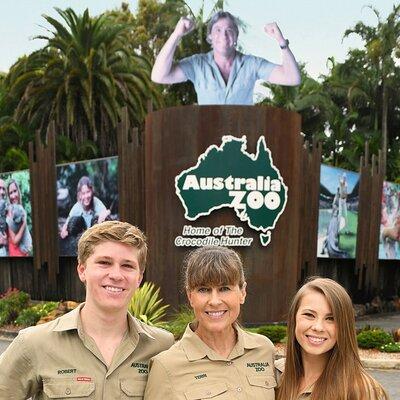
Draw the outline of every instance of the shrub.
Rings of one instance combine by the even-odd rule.
[[[172,315],[170,320],[162,325],[163,328],[171,332],[177,340],[180,339],[185,331],[187,325],[195,319],[193,311],[188,305],[183,305]]]
[[[12,294],[16,294],[19,293],[19,290],[16,288],[9,287],[4,293],[0,294],[0,299],[2,299],[8,297]]]
[[[245,330],[252,333],[258,333],[258,331],[259,327],[246,327]]]
[[[383,345],[379,348],[380,351],[390,353],[395,353],[400,352],[400,342],[393,342],[395,343],[390,343]]]
[[[8,291],[1,297],[0,302],[0,326],[12,323],[17,317],[22,310],[28,306],[30,299],[30,295],[22,291],[15,289],[13,289]]]
[[[393,342],[393,339],[391,335],[381,329],[375,329],[371,330],[364,330],[360,332],[357,336],[358,346],[361,348],[369,349],[374,348],[379,348],[382,346]]]
[[[50,312],[57,308],[59,303],[57,302],[48,302],[46,303],[38,304],[22,310],[16,319],[14,324],[21,326],[29,326],[36,325],[39,320],[43,317],[47,316]]]
[[[283,341],[287,334],[287,330],[286,326],[280,325],[262,325],[264,326],[260,326],[257,330],[257,333],[263,335],[267,337],[274,343],[278,343]]]
[[[129,310],[133,316],[149,325],[158,326],[162,325],[162,320],[166,314],[165,312],[169,305],[162,305],[163,298],[159,298],[160,289],[156,287],[154,283],[149,282],[145,282],[142,286],[136,290],[129,304]]]

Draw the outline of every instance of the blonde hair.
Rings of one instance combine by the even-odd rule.
[[[310,400],[364,400],[369,399],[373,400],[388,399],[387,395],[381,386],[364,370],[359,357],[355,329],[355,317],[351,299],[344,288],[336,282],[328,278],[310,277],[293,298],[288,315],[288,331],[287,352],[285,366],[278,392],[277,400],[297,400],[300,382],[304,374],[304,367],[302,361],[301,348],[295,337],[296,317],[302,298],[307,292],[315,291],[324,295],[331,309],[336,324],[337,342],[330,352],[330,356],[322,374],[316,382]]]
[[[213,246],[207,246],[196,249],[188,254],[184,261],[184,287],[188,292],[202,286],[239,285],[240,289],[243,287],[245,280],[242,261],[238,253],[231,249],[225,247]]]
[[[143,273],[145,269],[147,254],[147,248],[146,237],[140,229],[128,223],[119,221],[108,221],[98,224],[96,224],[85,231],[79,240],[78,245],[78,264],[84,264],[93,253],[95,247],[101,243],[109,241],[125,244],[138,250],[138,259],[140,271]]]

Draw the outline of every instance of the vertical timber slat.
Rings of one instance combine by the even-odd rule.
[[[356,262],[356,267],[355,271],[358,276],[358,289],[363,290],[365,294],[372,296],[375,290],[379,288],[379,264],[378,260],[379,252],[379,238],[381,211],[381,204],[382,188],[384,176],[384,168],[382,154],[380,151],[378,158],[373,154],[371,158],[371,162],[369,162],[369,150],[368,143],[366,143],[365,150],[365,156],[361,158],[360,166],[359,206],[357,237]]]
[[[142,184],[143,164],[143,149],[139,141],[139,136],[138,129],[130,126],[127,108],[123,108],[121,121],[117,127],[118,149],[118,182],[119,204],[119,211],[120,219],[138,226],[143,229],[144,225],[144,204]]]
[[[29,150],[31,185],[31,197],[33,213],[32,216],[33,222],[34,260],[34,265],[36,270],[34,274],[35,285],[35,292],[40,293],[39,287],[43,282],[38,278],[40,274],[39,270],[46,266],[48,281],[50,288],[49,292],[56,293],[57,275],[59,271],[59,252],[57,214],[56,171],[55,140],[55,128],[54,123],[51,123],[48,129],[46,137],[46,143],[43,144],[40,136],[40,132],[36,132],[35,144],[30,143]]]

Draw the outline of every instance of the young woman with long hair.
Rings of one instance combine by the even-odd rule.
[[[288,336],[286,360],[281,360],[276,363],[276,367],[281,373],[277,400],[298,400],[302,399],[317,400],[388,400],[388,396],[378,382],[373,379],[364,369],[359,358],[355,329],[355,317],[351,299],[344,288],[335,281],[325,278],[313,277],[308,280],[295,295],[289,310],[288,319]]]
[[[22,196],[20,188],[15,178],[8,181],[7,190],[8,197],[10,204],[8,208],[7,219],[6,219],[8,227],[8,239],[9,237],[8,246],[9,256],[29,256],[32,249],[32,238],[27,223],[27,216],[22,204]]]

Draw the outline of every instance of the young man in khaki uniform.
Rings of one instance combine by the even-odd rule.
[[[174,341],[172,334],[156,328],[147,326],[134,318],[127,312],[128,304],[134,292],[140,285],[145,267],[147,247],[144,235],[139,229],[127,223],[115,221],[111,221],[93,226],[83,234],[78,244],[78,273],[80,280],[86,285],[86,301],[73,311],[52,322],[23,330],[0,358],[0,399],[25,399],[31,396],[35,399],[60,399],[79,398],[111,400],[115,399],[142,398],[147,380],[149,359],[172,345]]]

